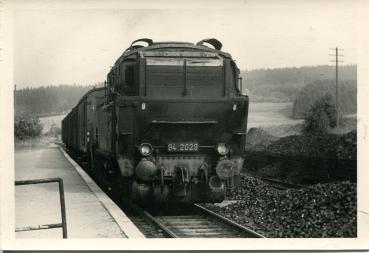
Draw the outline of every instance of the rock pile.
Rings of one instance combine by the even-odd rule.
[[[297,135],[285,137],[278,140],[274,142],[267,147],[267,151],[272,153],[276,153],[290,155],[301,155],[306,156],[334,158],[349,159],[356,159],[356,131],[352,131],[344,135],[336,135],[332,134],[312,136],[310,135]]]
[[[335,153],[337,158],[338,157],[348,159],[356,159],[357,155],[357,135],[356,131],[352,131],[348,133],[339,138],[336,144]]]
[[[260,128],[252,128],[248,131],[246,141],[246,149],[251,150],[263,150],[269,145],[279,139],[279,138],[269,134],[268,132]]]
[[[241,182],[241,186],[237,189],[228,193],[228,199],[237,200],[237,202],[223,207],[216,206],[208,204],[207,207],[239,223],[252,228],[268,237],[302,237],[309,238],[332,237],[356,237],[356,226],[357,222],[356,213],[356,184],[349,182],[343,182],[324,184],[318,184],[297,190],[278,191],[259,180],[249,176],[243,175]]]

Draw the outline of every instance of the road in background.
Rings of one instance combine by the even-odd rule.
[[[277,125],[292,125],[302,123],[302,120],[296,120],[291,117],[292,113],[292,109],[293,103],[262,103],[250,102],[249,108],[248,125],[248,129],[253,127],[257,127]]]

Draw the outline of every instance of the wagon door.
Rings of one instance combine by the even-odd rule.
[[[77,111],[78,115],[77,126],[78,132],[78,139],[77,143],[78,147],[78,150],[84,152],[86,151],[85,147],[86,143],[86,100],[85,100],[80,104],[79,103]]]

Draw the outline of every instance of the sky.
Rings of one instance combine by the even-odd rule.
[[[230,5],[226,8],[158,8],[148,9],[144,7],[129,9],[108,7],[102,8],[73,9],[72,4],[69,8],[57,9],[18,8],[14,15],[14,81],[18,88],[75,83],[84,85],[104,81],[107,73],[116,60],[130,44],[135,39],[146,37],[158,41],[184,41],[196,43],[202,39],[214,37],[223,42],[223,50],[231,54],[241,70],[249,70],[261,68],[273,68],[333,64],[330,48],[338,47],[344,49],[344,64],[357,64],[358,9],[360,5],[342,1],[280,1],[280,4],[267,4],[271,1],[247,1],[240,8]]]

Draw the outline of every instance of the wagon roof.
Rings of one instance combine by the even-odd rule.
[[[74,108],[78,107],[82,102],[83,101],[90,95],[93,93],[101,92],[105,90],[105,87],[93,87],[93,88],[89,90],[80,98],[78,102],[72,110],[74,110]]]

